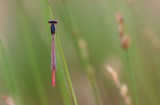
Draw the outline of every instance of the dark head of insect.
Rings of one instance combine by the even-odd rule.
[[[51,28],[51,34],[55,34],[55,24],[59,23],[58,22],[57,20],[49,20],[48,23],[51,24],[50,30]]]

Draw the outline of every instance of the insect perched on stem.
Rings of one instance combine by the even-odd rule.
[[[53,88],[55,85],[55,75],[56,65],[56,61],[55,48],[54,38],[55,34],[55,24],[59,23],[58,22],[57,20],[49,20],[48,23],[51,24],[50,30],[51,30],[52,39],[52,43],[51,54],[51,70],[53,71],[52,84]]]

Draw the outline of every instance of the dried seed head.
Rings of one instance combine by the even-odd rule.
[[[107,65],[106,68],[110,74],[111,74],[114,81],[118,88],[120,88],[121,83],[120,82],[118,78],[117,71],[116,73],[110,65]]]
[[[128,95],[125,100],[126,105],[131,105],[131,99]]]
[[[118,31],[121,38],[124,34],[124,30],[123,25],[120,24],[118,27]]]
[[[121,96],[122,96],[126,104],[127,105],[131,105],[131,100],[129,96],[128,95],[128,88],[126,84],[123,84],[120,89]]]
[[[117,74],[110,65],[107,65],[106,68],[110,74],[111,74],[114,81],[116,85],[120,92],[120,96],[121,95],[123,99],[126,104],[127,105],[131,105],[131,100],[129,95],[128,97],[128,88],[126,84],[124,84],[122,85],[119,79]]]
[[[121,87],[120,92],[122,97],[125,97],[123,98],[127,97],[128,92],[128,88],[126,84],[123,84]]]
[[[119,24],[123,25],[123,18],[121,12],[118,12],[116,15],[116,19]]]
[[[125,35],[121,37],[121,43],[124,50],[128,50],[129,47],[131,42],[131,39],[129,35]]]

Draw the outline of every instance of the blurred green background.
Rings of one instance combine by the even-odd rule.
[[[132,42],[129,51],[132,68],[135,75],[140,105],[160,105],[160,63],[159,65],[160,59],[160,29],[159,31],[160,23],[160,6],[160,0],[49,0],[51,11],[53,14],[53,18],[59,22],[56,26],[57,32],[59,36],[64,54],[71,78],[77,101],[79,105],[100,105],[97,101],[97,94],[103,105],[125,105],[119,91],[116,87],[112,79],[110,74],[106,71],[105,67],[108,63],[116,70],[121,81],[128,85],[129,95],[132,96],[131,88],[127,64],[126,53],[121,47],[120,40],[118,33],[118,25],[115,16],[120,10],[124,19],[125,28],[125,32],[131,36]],[[55,39],[56,45],[57,65],[58,69],[56,73],[56,88],[51,86],[52,73],[50,69],[50,58],[51,38],[49,26],[47,22],[50,18],[49,7],[46,0],[0,0],[0,95],[12,96],[16,105],[74,105],[73,100],[66,76],[65,70],[56,37]],[[76,35],[78,35],[86,41],[89,58],[87,60],[82,58],[80,49],[77,46]],[[99,91],[95,94],[92,82],[92,76],[90,79],[86,65],[92,65],[95,71],[90,72],[95,72],[94,81],[96,84],[95,89]],[[0,105],[4,105],[2,98],[0,101]],[[132,99],[132,100],[134,104],[134,99]]]

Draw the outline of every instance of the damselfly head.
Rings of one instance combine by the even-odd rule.
[[[52,23],[57,24],[59,22],[56,20],[49,20],[48,23]]]

